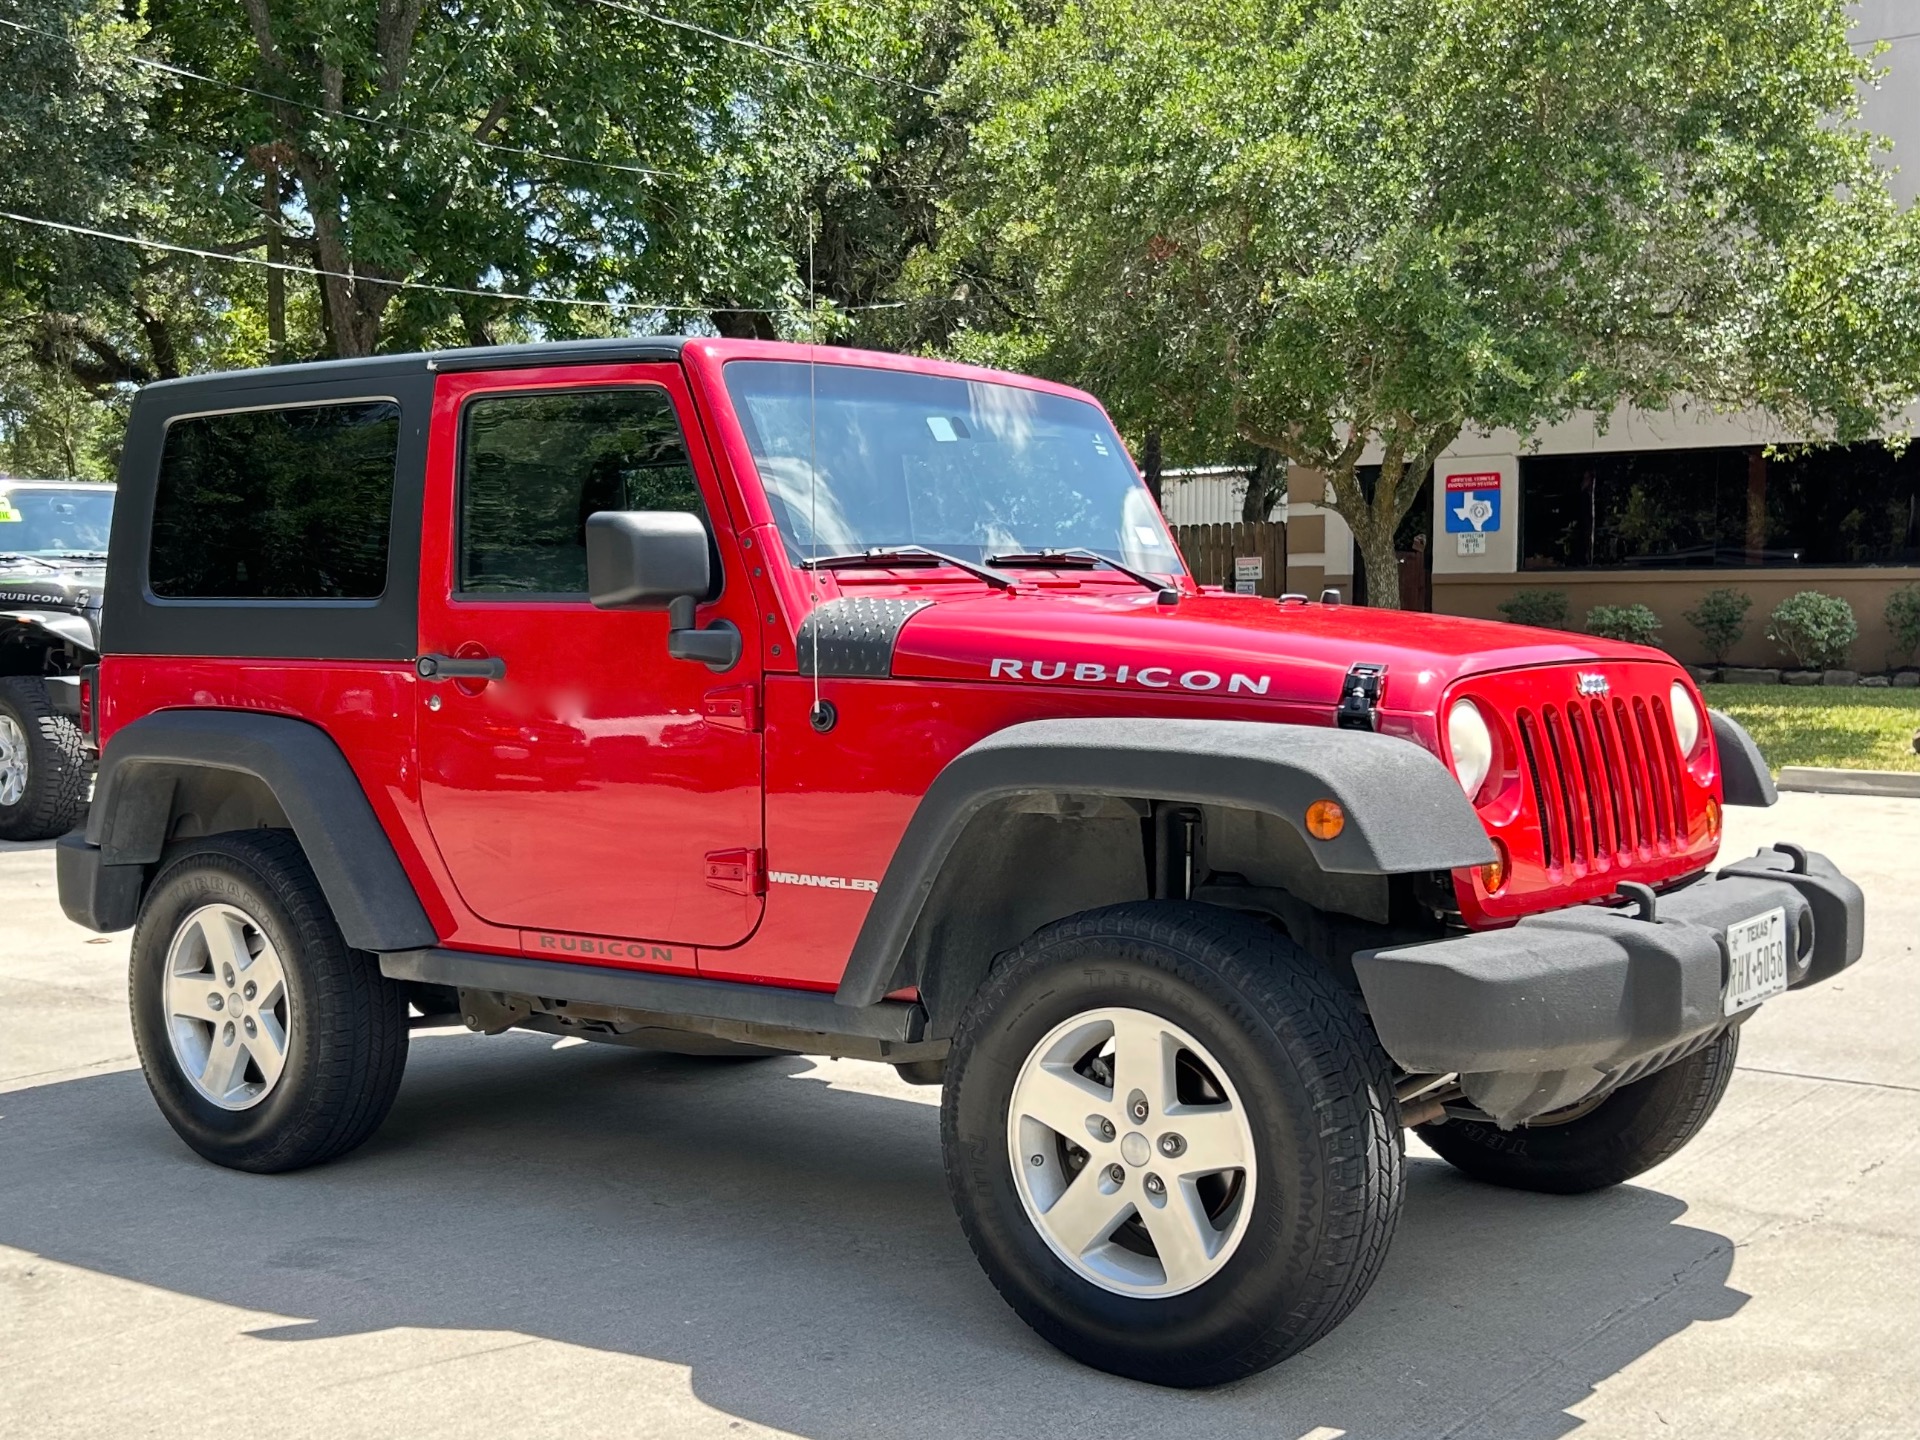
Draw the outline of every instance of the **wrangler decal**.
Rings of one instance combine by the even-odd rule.
[[[769,870],[768,877],[769,883],[808,887],[866,892],[877,892],[878,884],[876,880]]]

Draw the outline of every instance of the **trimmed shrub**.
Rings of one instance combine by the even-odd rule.
[[[1711,663],[1715,665],[1724,664],[1727,656],[1744,635],[1747,614],[1752,604],[1751,595],[1733,588],[1720,588],[1703,594],[1697,607],[1684,613],[1682,618],[1699,632]]]
[[[1851,606],[1843,599],[1814,591],[1803,591],[1786,598],[1773,610],[1765,635],[1801,668],[1821,669],[1842,667],[1859,630]]]
[[[1565,591],[1528,589],[1516,592],[1512,597],[1497,607],[1508,620],[1517,624],[1549,628],[1564,628],[1570,612],[1569,598]]]
[[[1587,612],[1585,627],[1588,633],[1604,638],[1641,645],[1654,645],[1661,625],[1659,618],[1645,605],[1636,603],[1622,606],[1595,606]]]
[[[1894,642],[1895,658],[1902,661],[1909,659],[1920,646],[1920,585],[1909,585],[1893,592],[1888,599],[1885,609],[1885,619]]]

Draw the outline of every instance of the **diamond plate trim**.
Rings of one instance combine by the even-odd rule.
[[[896,641],[907,620],[933,602],[922,599],[881,599],[857,597],[831,600],[817,605],[800,627],[796,647],[800,674],[807,676],[889,678]]]

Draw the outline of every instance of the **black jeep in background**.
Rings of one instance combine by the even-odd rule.
[[[35,840],[55,837],[75,827],[85,816],[94,762],[82,721],[81,668],[97,659],[99,615],[114,494],[113,485],[0,477],[0,840]]]

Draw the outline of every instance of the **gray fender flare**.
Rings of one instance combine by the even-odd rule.
[[[1338,873],[1388,875],[1484,864],[1495,858],[1490,839],[1450,771],[1436,756],[1414,743],[1366,731],[1257,722],[1124,717],[1052,719],[1022,722],[985,737],[952,759],[927,790],[893,855],[855,944],[835,999],[845,1006],[871,1006],[889,992],[897,965],[946,860],[970,820],[989,804],[1026,794],[1058,793],[1204,804],[1271,812],[1304,833],[1306,807],[1326,797],[1342,805],[1348,822],[1335,840],[1308,842],[1323,869]]]
[[[91,655],[97,655],[97,642],[93,627],[83,613],[53,610],[0,610],[0,620],[10,620],[41,631],[53,638]]]
[[[84,842],[99,851],[98,863],[107,867],[149,865],[159,860],[165,844],[175,781],[183,766],[236,771],[257,778],[274,796],[306,854],[347,943],[357,949],[383,951],[425,948],[437,943],[437,935],[360,782],[336,743],[319,726],[290,717],[214,709],[179,709],[152,713],[118,730],[104,748]]]
[[[1717,751],[1725,804],[1738,806],[1767,807],[1777,803],[1778,792],[1763,754],[1746,729],[1725,712],[1709,708],[1707,712]]]

